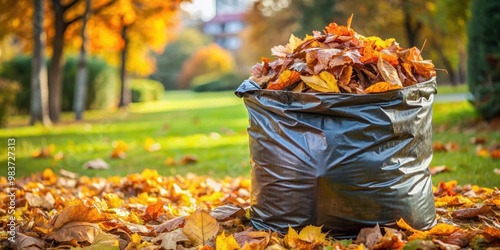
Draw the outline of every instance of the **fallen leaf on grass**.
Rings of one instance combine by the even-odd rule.
[[[240,249],[240,246],[232,235],[226,236],[224,232],[223,233],[216,237],[216,245],[218,250],[235,250]]]
[[[444,165],[440,166],[430,167],[430,171],[432,176],[436,175],[436,174],[450,171],[447,166]]]
[[[452,216],[455,218],[464,219],[468,219],[476,217],[478,217],[478,215],[483,215],[489,212],[490,212],[491,208],[490,207],[486,205],[481,205],[483,206],[472,208],[467,208],[455,210],[453,211]]]
[[[102,232],[98,225],[93,223],[77,221],[73,221],[75,222],[70,222],[66,224],[62,227],[52,233],[48,237],[49,239],[53,239],[59,242],[65,242],[70,241],[74,239],[78,242],[87,242],[92,243],[94,240],[96,235]]]
[[[107,215],[100,212],[97,208],[85,205],[81,200],[73,200],[68,202],[62,211],[54,217],[50,224],[56,230],[62,227],[66,224],[73,222],[99,222],[109,220],[110,216]]]
[[[185,155],[180,162],[181,165],[184,165],[193,164],[197,162],[198,162],[198,157],[194,155]]]
[[[142,218],[145,222],[148,222],[153,220],[157,220],[159,216],[165,213],[165,209],[163,207],[164,204],[163,201],[159,200],[156,203],[148,205]]]
[[[98,159],[91,160],[84,163],[82,167],[84,169],[107,169],[109,168],[109,164],[102,159],[98,158]]]
[[[210,215],[216,219],[220,222],[242,217],[246,214],[246,211],[242,208],[232,205],[223,205],[216,208],[210,212]]]
[[[197,245],[204,245],[206,241],[214,238],[217,234],[219,230],[219,225],[216,219],[212,217],[209,213],[201,210],[198,210],[186,218],[185,224],[183,228],[183,232],[187,235],[189,239]]]
[[[129,149],[127,143],[121,140],[117,141],[114,141],[112,144],[113,147],[113,151],[111,155],[111,158],[118,158],[122,159],[126,158],[126,154],[125,151],[127,151]]]
[[[485,144],[487,141],[487,139],[483,137],[472,137],[470,140],[471,143],[474,144]]]
[[[383,236],[380,229],[378,223],[375,227],[371,228],[362,228],[356,238],[355,243],[358,244],[363,244],[369,248],[372,248]]]
[[[147,138],[145,141],[144,146],[145,150],[149,152],[152,152],[157,151],[161,149],[161,144],[157,142],[153,141],[155,140],[151,138]]]
[[[161,247],[165,249],[166,250],[173,250],[177,249],[178,243],[181,242],[189,242],[190,240],[186,234],[184,232],[182,228],[180,228],[170,232],[162,233],[153,239],[153,242],[156,242],[161,241]]]
[[[47,158],[52,157],[52,153],[53,153],[55,149],[55,145],[53,144],[51,144],[45,147],[42,147],[38,150],[33,152],[32,155],[33,158]]]
[[[476,154],[481,157],[490,157],[490,151],[486,148],[482,146],[478,146],[476,149]]]
[[[40,249],[44,249],[44,245],[42,240],[34,237],[28,236],[20,232],[16,232],[16,245],[17,249],[29,249],[33,250]]]

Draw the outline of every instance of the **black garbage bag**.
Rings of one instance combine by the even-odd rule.
[[[432,158],[432,102],[437,91],[435,79],[431,80],[398,90],[383,93],[362,95],[350,94],[302,93],[283,91],[261,90],[255,82],[246,79],[234,93],[243,99],[249,114],[249,142],[251,165],[251,223],[255,228],[286,232],[290,226],[297,229],[309,225],[323,225],[323,229],[329,231],[338,238],[355,237],[362,227],[393,226],[401,217],[414,228],[424,230],[436,225],[436,217],[429,166]]]

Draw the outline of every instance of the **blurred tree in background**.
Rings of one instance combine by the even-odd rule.
[[[115,61],[121,62],[123,80],[126,70],[131,70],[143,75],[151,74],[154,70],[153,58],[149,56],[151,49],[155,52],[161,52],[165,44],[174,37],[169,30],[181,21],[177,18],[178,6],[182,0],[171,0],[167,1],[157,0],[152,1],[142,0],[93,0],[90,11],[91,15],[89,22],[89,35],[91,52],[120,59]],[[64,49],[75,50],[81,43],[80,29],[82,25],[81,21],[85,15],[85,0],[53,0],[45,1],[44,8],[46,19],[44,25],[47,35],[48,44],[47,49],[51,56],[48,70],[49,86],[49,113],[51,120],[57,122],[61,113],[62,73],[64,58]],[[34,16],[33,1],[0,0],[0,40],[11,35],[15,36],[18,42],[27,52],[33,48],[33,23],[23,20]],[[133,58],[126,67],[128,58]],[[120,104],[127,105],[126,99]],[[125,85],[124,93],[128,92]]]
[[[210,44],[210,45],[203,47],[198,50],[188,59],[184,63],[178,78],[178,89],[186,89],[190,87],[191,82],[195,77],[206,74],[222,74],[236,70],[235,69],[235,62],[231,53],[216,44]]]
[[[157,71],[151,75],[151,78],[161,82],[166,90],[170,90],[177,89],[177,80],[181,71],[184,62],[200,48],[210,44],[211,39],[195,28],[186,28],[178,34],[178,37],[166,46],[164,52],[160,55],[156,57],[156,67]]]

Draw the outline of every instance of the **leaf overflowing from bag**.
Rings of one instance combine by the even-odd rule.
[[[429,60],[423,60],[420,50],[416,47],[408,48],[403,48],[392,38],[384,40],[379,37],[373,36],[365,37],[355,32],[350,26],[352,19],[352,15],[347,22],[347,26],[342,26],[333,22],[326,26],[323,33],[316,31],[302,39],[296,37],[292,34],[286,46],[278,45],[271,49],[272,55],[278,58],[274,60],[263,57],[261,62],[252,67],[250,79],[259,84],[262,89],[291,91],[298,92],[317,92],[362,94],[377,93],[398,89],[429,80],[437,75],[433,63]]]

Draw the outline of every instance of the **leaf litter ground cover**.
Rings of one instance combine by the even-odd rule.
[[[160,176],[156,170],[145,169],[142,173],[130,174],[125,177],[91,178],[63,170],[58,174],[47,168],[43,173],[36,174],[16,181],[15,204],[11,203],[7,192],[0,192],[2,223],[0,234],[0,249],[8,249],[16,247],[9,240],[9,209],[14,209],[17,249],[64,249],[75,248],[98,249],[459,249],[464,248],[483,249],[500,247],[500,190],[469,185],[459,186],[455,181],[441,182],[434,190],[435,202],[439,224],[427,231],[415,230],[403,220],[397,221],[398,228],[382,228],[377,225],[362,229],[355,239],[334,239],[321,229],[321,225],[313,225],[300,229],[290,229],[285,235],[274,232],[254,230],[250,225],[247,211],[250,204],[250,180],[241,177],[233,178],[228,177],[219,180],[208,177],[192,175],[182,176]],[[6,177],[1,177],[0,183],[3,190],[10,191]]]

